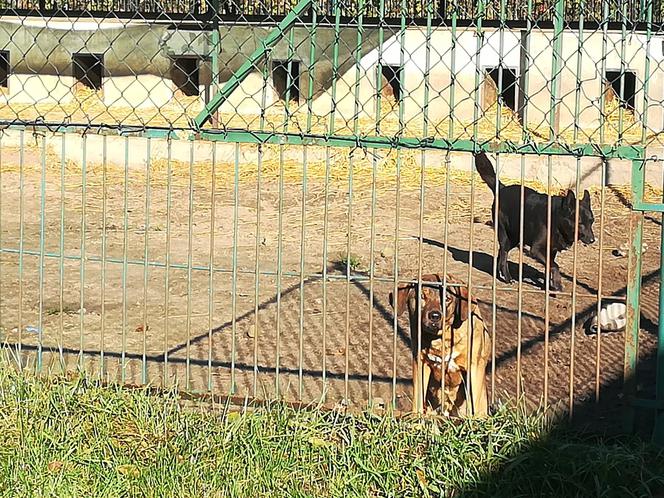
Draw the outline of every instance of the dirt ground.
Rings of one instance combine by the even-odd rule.
[[[621,332],[587,336],[582,326],[596,306],[599,285],[604,296],[624,296],[627,277],[627,257],[616,257],[611,252],[629,240],[629,212],[620,190],[607,187],[601,272],[599,244],[576,247],[576,306],[572,306],[573,249],[559,256],[565,291],[546,301],[541,285],[542,267],[524,256],[521,314],[518,310],[519,285],[498,284],[492,301],[493,231],[488,224],[492,195],[483,183],[450,179],[448,196],[444,185],[425,183],[423,203],[420,189],[401,185],[386,172],[372,189],[372,177],[359,172],[351,179],[338,175],[326,185],[321,176],[308,176],[304,194],[302,178],[265,176],[257,190],[256,175],[244,167],[236,185],[233,175],[216,174],[214,190],[210,179],[196,173],[191,179],[186,165],[173,165],[171,178],[155,165],[146,181],[146,171],[127,173],[91,166],[87,172],[68,164],[62,172],[57,158],[48,157],[43,184],[38,151],[26,149],[21,173],[18,152],[3,151],[1,185],[0,325],[4,342],[22,351],[25,362],[36,363],[41,342],[43,366],[57,369],[60,347],[67,369],[78,366],[130,384],[179,385],[190,390],[266,398],[279,394],[290,400],[335,402],[345,397],[355,406],[363,406],[371,395],[408,410],[411,391],[407,318],[399,318],[397,330],[388,300],[396,267],[400,279],[416,278],[420,261],[423,273],[447,271],[471,283],[495,340],[495,355],[487,376],[495,400],[514,397],[520,372],[526,397],[534,402],[589,404],[598,391],[601,399],[620,399],[626,336]],[[646,216],[641,331],[639,338],[639,389],[650,391],[654,378],[653,355],[656,345],[660,220]],[[600,231],[600,191],[592,191],[596,237]],[[43,269],[40,273],[40,227],[43,222]],[[512,251],[513,275],[518,275],[518,250]],[[344,261],[352,263],[348,280]]]

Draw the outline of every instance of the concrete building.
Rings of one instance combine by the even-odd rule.
[[[432,121],[445,119],[451,115],[466,123],[497,101],[498,83],[502,82],[501,102],[534,127],[549,122],[553,73],[553,31],[536,29],[528,36],[524,30],[487,28],[479,39],[474,28],[458,28],[455,41],[449,28],[436,26],[427,45],[425,27],[409,27],[402,35],[396,27],[387,27],[380,47],[378,28],[366,26],[359,52],[356,26],[342,27],[337,45],[332,26],[316,26],[315,60],[311,60],[310,27],[295,26],[291,45],[285,36],[220,109],[221,113],[260,114],[261,108],[279,102],[289,89],[290,96],[304,105],[311,75],[313,84],[312,112],[325,116],[334,108],[339,119],[351,120],[357,113],[370,118],[376,114],[376,96],[388,80],[393,95],[403,95],[406,121],[417,119],[426,109]],[[83,22],[10,19],[0,21],[0,102],[7,104],[65,104],[74,100],[76,87],[87,86],[100,93],[107,107],[151,108],[164,106],[179,94],[198,96],[203,104],[214,92],[211,63],[213,48],[211,32],[184,25],[176,29],[164,23],[89,19]],[[598,127],[602,100],[621,92],[624,106],[640,121],[646,120],[649,128],[657,132],[663,129],[664,72],[659,68],[664,58],[662,37],[653,37],[648,45],[645,34],[632,33],[624,40],[619,32],[585,31],[583,35],[567,29],[561,39],[561,67],[558,80],[560,101],[553,122],[558,131],[578,125],[584,128]],[[244,24],[220,27],[219,85],[228,80],[265,37],[272,26]],[[338,77],[333,85],[333,65],[335,45],[338,51]],[[377,73],[377,63],[383,65],[382,78]],[[294,83],[287,89],[289,76]],[[648,95],[643,95],[646,80]]]

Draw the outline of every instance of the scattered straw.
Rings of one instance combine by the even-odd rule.
[[[12,120],[19,119],[27,121],[40,120],[51,122],[103,124],[133,126],[150,126],[184,128],[190,127],[191,121],[203,108],[202,98],[178,95],[162,106],[124,107],[103,98],[103,93],[84,88],[72,93],[70,101],[62,104],[20,104],[12,103],[0,106],[0,119]],[[219,126],[224,128],[243,129],[255,131],[282,132],[286,127],[290,132],[301,133],[330,134],[330,115],[309,114],[308,104],[291,102],[287,113],[283,103],[277,102],[267,107],[263,114],[218,113]],[[478,123],[456,120],[452,124],[448,118],[427,121],[427,136],[445,137],[449,139],[507,140],[521,143],[524,136],[524,129],[517,115],[509,108],[502,106],[500,128],[497,128],[497,106],[494,105],[479,115]],[[604,133],[603,138],[599,127],[578,130],[577,142],[588,142],[599,143],[601,137],[605,143],[637,144],[641,142],[642,127],[631,110],[623,109],[622,130],[619,129],[619,103],[616,98],[606,103]],[[381,98],[380,121],[380,133],[387,136],[424,137],[424,118],[420,115],[408,118],[402,127],[399,121],[398,106],[392,95]],[[356,119],[336,112],[334,122],[334,132],[338,134],[353,134],[355,130],[361,135],[374,135],[376,128],[375,112],[367,110],[367,114],[360,113]],[[548,140],[549,130],[547,123],[529,123],[527,132],[532,140]],[[558,138],[561,142],[574,143],[574,126],[561,130]],[[647,144],[659,140],[659,134],[649,133],[646,137]]]
[[[323,184],[327,174],[331,185],[338,190],[346,190],[352,167],[353,188],[359,194],[370,193],[373,185],[377,191],[394,191],[397,186],[397,176],[401,190],[419,190],[423,177],[426,188],[444,189],[449,181],[455,195],[469,195],[471,183],[481,192],[485,185],[477,173],[452,168],[448,174],[442,164],[428,164],[422,175],[420,151],[402,150],[398,155],[395,150],[383,157],[357,152],[351,157],[345,148],[331,151],[329,163],[322,157],[311,154],[306,167],[307,182]],[[278,146],[270,145],[263,148],[265,154],[260,173],[263,182],[276,182],[283,175],[284,184],[301,185],[304,173],[302,160],[287,159],[280,163]],[[170,166],[171,173],[170,182],[173,187],[188,187],[190,170],[193,171],[193,182],[199,188],[205,188],[211,185],[213,166],[210,160],[197,162],[191,168],[189,163],[172,160]],[[215,181],[218,188],[231,188],[235,178],[235,165],[231,162],[218,162],[214,165]],[[169,181],[168,175],[169,165],[166,159],[153,159],[150,164],[150,180],[153,187],[166,187]],[[68,159],[65,163],[65,176],[68,188],[80,188],[82,174],[81,165]],[[258,176],[257,164],[253,162],[238,165],[238,181],[243,184],[255,184]],[[55,152],[47,152],[46,165],[48,181],[59,181],[62,160]],[[88,187],[98,187],[102,186],[103,166],[97,163],[88,163],[86,169],[86,179]],[[106,180],[109,185],[124,183],[125,170],[122,166],[108,164],[106,168]],[[19,165],[5,153],[0,167],[3,174],[19,172]],[[145,170],[141,168],[130,168],[127,173],[130,183],[145,183]],[[42,169],[38,161],[26,161],[22,169],[24,174],[39,177]],[[645,194],[648,199],[662,199],[662,190],[647,183]],[[547,188],[543,182],[526,179],[524,185],[540,192],[546,192]],[[631,199],[630,186],[612,186],[611,191],[621,195],[625,199]],[[590,192],[599,200],[600,187],[591,187]],[[519,184],[519,179],[501,178],[507,184]],[[555,195],[563,193],[567,190],[556,186],[551,193]],[[459,201],[462,209],[469,207],[469,199]],[[39,150],[33,145],[26,145],[27,149]],[[12,149],[4,146],[3,150]]]

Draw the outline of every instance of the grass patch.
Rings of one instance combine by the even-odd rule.
[[[348,267],[353,272],[360,271],[363,265],[362,258],[358,255],[351,253],[350,255],[344,254],[345,255],[340,255],[338,260],[334,262],[334,266],[340,271],[347,271]]]
[[[487,421],[443,422],[421,422],[366,415],[350,417],[336,413],[291,409],[278,405],[241,415],[223,410],[198,410],[182,407],[175,395],[153,396],[146,392],[99,386],[84,377],[69,379],[37,379],[0,367],[0,494],[7,496],[208,496],[251,497],[486,496],[650,496],[664,486],[664,454],[636,439],[606,439],[576,435],[565,429],[550,430],[543,417],[526,417],[515,410],[504,409]]]

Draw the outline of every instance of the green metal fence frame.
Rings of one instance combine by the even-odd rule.
[[[279,41],[289,34],[289,64],[292,59],[292,44],[293,26],[310,11],[314,0],[300,0],[266,37],[256,49],[191,122],[191,129],[179,134],[174,130],[151,128],[137,131],[139,135],[189,141],[203,140],[233,144],[238,148],[240,144],[264,144],[302,146],[305,152],[308,146],[356,149],[440,151],[471,153],[481,151],[494,153],[547,156],[549,160],[549,187],[551,180],[551,156],[596,157],[605,160],[629,160],[632,166],[632,210],[631,219],[632,235],[630,249],[627,294],[627,323],[625,336],[624,380],[625,392],[629,401],[625,417],[625,429],[632,430],[635,407],[656,411],[656,421],[653,434],[656,441],[664,446],[664,286],[660,287],[659,334],[657,353],[656,395],[654,400],[637,399],[635,377],[638,358],[639,310],[641,285],[643,214],[649,211],[664,213],[664,203],[649,202],[644,200],[646,158],[644,145],[621,145],[622,124],[619,133],[617,145],[602,145],[582,143],[569,145],[555,141],[556,111],[560,103],[560,65],[564,24],[565,0],[557,0],[555,4],[554,20],[553,59],[551,81],[551,99],[548,117],[550,130],[549,141],[537,143],[532,141],[525,131],[522,143],[508,141],[479,143],[477,139],[477,105],[473,135],[476,139],[460,140],[446,140],[442,138],[417,138],[397,136],[380,136],[380,113],[377,109],[375,136],[358,135],[357,119],[354,120],[354,135],[342,135],[334,133],[334,110],[330,118],[330,133],[325,135],[311,134],[311,103],[313,96],[313,83],[312,66],[310,66],[307,99],[309,111],[306,131],[302,133],[288,132],[288,120],[280,132],[253,131],[215,128],[214,115],[250,73],[256,71],[259,63]],[[219,76],[219,32],[216,23],[212,35],[213,88],[217,89]],[[333,75],[338,77],[339,9],[334,23],[335,47],[333,65]],[[363,36],[361,14],[358,21],[357,43],[354,54],[358,72]],[[314,7],[310,31],[311,41],[310,52],[313,61],[315,51],[316,11]],[[43,249],[43,229],[42,225],[39,256],[41,261],[46,257],[60,258],[61,263],[65,257],[62,247],[60,254],[46,254]],[[480,0],[477,27],[478,35],[482,35],[482,21],[486,1]],[[127,264],[141,264],[147,268],[149,264],[146,244],[144,261],[136,263],[128,261],[125,255],[123,263],[125,277]],[[660,268],[660,281],[664,280],[664,230],[661,238],[662,252]],[[432,12],[428,8],[426,30],[429,41],[432,27],[431,20]],[[81,264],[95,259],[85,254],[85,241],[82,240]],[[505,0],[500,1],[501,30],[503,29],[505,13]],[[452,39],[455,44],[457,20],[455,14],[452,19]],[[234,187],[237,191],[238,169],[236,152]],[[11,126],[19,129],[35,131],[39,126]],[[454,85],[450,85],[451,108],[454,108]],[[399,104],[399,120],[403,124],[403,100]],[[401,33],[405,32],[405,14],[401,14]],[[184,267],[190,274],[193,267],[190,259]],[[424,71],[425,88],[428,92],[428,71]],[[21,247],[18,252],[20,257],[30,253]],[[652,3],[647,12],[649,23],[652,18]],[[233,272],[237,272],[236,255],[234,251]],[[381,0],[379,9],[382,17],[385,3]],[[621,62],[624,66],[624,42],[621,51]],[[76,127],[61,127],[59,131],[65,132]],[[528,1],[529,18],[532,13],[532,2]],[[277,278],[285,274],[278,265]],[[380,24],[379,41],[383,40],[382,24]],[[38,365],[41,366],[41,346],[38,352]],[[497,113],[497,129],[500,128],[500,113]],[[452,119],[450,125],[450,136],[454,136]],[[143,382],[147,381],[147,373],[142,371]],[[81,289],[81,310],[85,300]],[[425,106],[424,125],[426,131],[427,117]],[[602,26],[606,40],[607,23]],[[300,288],[303,286],[303,274],[300,273]],[[380,76],[380,56],[376,75]],[[109,262],[102,253],[101,263]],[[211,120],[213,128],[204,128]],[[237,224],[234,228],[234,240],[237,236]],[[42,170],[46,163],[42,154]],[[166,266],[175,267],[167,259]],[[286,112],[288,116],[288,99],[286,99]],[[85,157],[83,163],[83,175],[85,175]],[[1,247],[0,252],[12,252]],[[209,270],[212,279],[213,270],[211,264]],[[81,335],[84,319],[81,315]],[[300,321],[300,340],[303,325]],[[476,87],[480,74],[476,73]],[[352,177],[348,185],[352,191]],[[548,294],[549,281],[545,279]],[[405,13],[405,0],[401,10]],[[652,34],[648,28],[648,41]],[[626,26],[623,20],[623,37]],[[350,283],[350,273],[345,278]],[[213,1],[216,9],[219,2]],[[478,36],[478,47],[482,36]],[[546,313],[548,325],[548,303]],[[334,82],[332,92],[335,98]],[[645,66],[649,69],[649,59]],[[44,278],[40,272],[40,281]],[[279,365],[277,356],[277,374]],[[577,91],[577,108],[579,96]]]
[[[644,191],[646,183],[646,166],[651,157],[632,161],[632,215],[631,219],[632,237],[629,253],[629,266],[627,296],[628,321],[626,331],[625,368],[625,377],[628,382],[626,394],[630,397],[632,407],[655,411],[655,422],[653,430],[653,440],[659,445],[664,446],[664,284],[664,225],[660,237],[660,275],[658,331],[658,345],[656,355],[656,374],[655,399],[640,399],[635,396],[636,384],[636,360],[638,353],[638,342],[640,307],[642,245],[644,212],[660,212],[664,223],[664,199],[659,203],[644,201]],[[629,412],[626,420],[626,430],[632,430],[633,412]]]
[[[657,356],[657,388],[655,401],[634,399],[636,384],[636,367],[638,359],[639,305],[641,286],[641,248],[643,232],[643,211],[664,212],[664,204],[647,203],[642,200],[645,183],[645,147],[621,145],[623,112],[620,108],[618,145],[602,146],[587,144],[561,145],[555,141],[556,127],[556,110],[559,104],[560,68],[564,22],[565,0],[557,0],[555,5],[551,94],[549,113],[549,142],[543,143],[528,142],[524,135],[524,143],[511,142],[478,144],[476,140],[423,139],[402,137],[383,137],[379,135],[379,115],[377,110],[376,136],[358,136],[356,118],[353,136],[333,135],[333,117],[329,136],[315,136],[310,133],[311,112],[309,112],[307,134],[289,134],[286,125],[282,133],[258,131],[202,129],[247,76],[257,68],[256,64],[290,31],[300,16],[312,6],[312,0],[301,0],[290,13],[270,32],[261,44],[196,117],[191,124],[197,132],[190,135],[188,139],[204,139],[218,142],[355,148],[366,149],[399,149],[442,150],[460,152],[484,152],[545,155],[549,157],[559,155],[582,157],[599,157],[604,160],[617,159],[632,161],[632,210],[631,225],[633,230],[630,251],[627,296],[627,322],[625,340],[624,386],[631,401],[626,411],[625,426],[629,431],[633,427],[634,407],[654,408],[657,412],[657,422],[654,433],[655,439],[664,445],[664,324],[663,315],[664,291],[660,291],[660,320]],[[362,42],[362,16],[360,15],[357,38],[356,63],[359,70],[359,55]],[[477,24],[478,34],[482,34],[482,20],[485,3],[480,0]],[[431,35],[431,11],[427,10],[427,40]],[[548,334],[548,320],[549,312],[547,299],[545,313],[545,334]],[[399,122],[403,122],[403,102],[399,102]],[[310,110],[312,91],[310,74],[308,105]],[[428,72],[425,70],[425,94],[428,94]],[[477,116],[474,117],[473,136],[477,136]],[[621,48],[621,64],[624,65],[624,42]],[[339,34],[339,23],[335,22],[336,41]],[[649,5],[647,16],[651,19],[653,5]],[[504,0],[501,0],[501,20],[504,15]],[[425,106],[424,127],[427,128],[427,110]],[[549,187],[551,183],[552,168],[549,163]],[[623,16],[622,31],[624,37],[626,28]],[[664,279],[664,266],[660,266],[661,276]],[[456,22],[452,23],[454,41]],[[476,88],[479,84],[479,74],[476,74]],[[381,60],[379,56],[377,71],[380,71]],[[500,113],[497,113],[498,128],[500,124]],[[546,278],[546,293],[550,283]],[[664,231],[661,244],[664,250]],[[382,28],[378,36],[382,41]],[[652,35],[648,28],[648,41]],[[529,1],[529,13],[533,7]],[[550,264],[547,257],[547,273]],[[604,25],[604,39],[607,32]],[[478,35],[478,44],[482,41]]]

